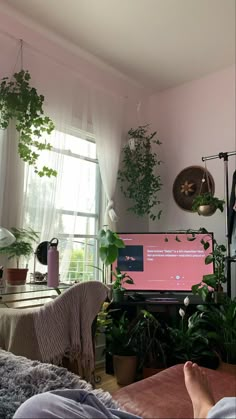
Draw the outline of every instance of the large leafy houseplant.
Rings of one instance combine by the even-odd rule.
[[[170,343],[168,357],[168,362],[170,365],[174,365],[178,363],[183,363],[189,360],[196,362],[203,366],[215,368],[218,364],[218,359],[215,354],[214,351],[209,348],[209,342],[207,336],[201,333],[197,323],[198,315],[195,311],[190,317],[187,312],[187,307],[189,303],[189,299],[187,296],[184,301],[186,309],[182,308],[179,309],[180,319],[178,326],[174,327],[168,327],[170,335]]]
[[[136,373],[137,359],[135,346],[130,338],[130,334],[131,326],[126,312],[123,312],[121,316],[117,317],[112,316],[112,320],[107,326],[105,330],[106,342],[106,350],[109,355],[113,357],[113,362],[114,370],[117,380],[119,384],[127,385],[133,382],[135,378]]]
[[[202,335],[202,336],[206,337],[209,343],[209,347],[217,353],[222,361],[230,363],[236,364],[236,299],[231,300],[230,298],[226,298],[223,304],[217,304],[198,305],[198,311],[195,315],[195,326]]]
[[[44,166],[39,170],[37,166],[37,161],[39,154],[42,150],[51,150],[52,146],[47,142],[46,137],[54,130],[54,125],[51,119],[45,115],[43,110],[44,96],[38,94],[37,90],[29,84],[31,77],[29,71],[23,69],[19,72],[14,74],[11,78],[5,77],[1,80],[0,87],[0,128],[5,129],[9,126],[10,121],[14,120],[16,129],[19,134],[18,145],[18,152],[21,159],[28,164],[33,166],[36,173],[40,176],[56,176],[56,171],[48,167]]]
[[[127,209],[139,216],[147,215],[154,221],[156,217],[160,218],[161,210],[156,211],[155,206],[161,203],[158,198],[158,193],[162,187],[160,175],[156,174],[156,166],[160,165],[161,161],[158,158],[157,154],[152,149],[153,144],[161,145],[160,141],[155,139],[156,132],[148,134],[148,129],[149,125],[145,125],[128,131],[129,139],[128,144],[125,145],[123,149],[123,155],[122,166],[118,173],[118,179],[120,183],[121,190],[126,198],[130,198],[132,205]]]
[[[141,310],[137,317],[134,321],[130,333],[130,340],[133,344],[136,349],[138,358],[138,369],[141,370],[144,368],[158,369],[167,368],[167,359],[168,339],[167,335],[166,330],[161,324],[158,320],[153,314],[146,310]]]

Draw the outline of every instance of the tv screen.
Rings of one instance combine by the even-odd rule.
[[[201,282],[203,275],[214,273],[214,268],[213,263],[205,265],[205,257],[213,250],[213,233],[204,234],[200,233],[195,233],[194,240],[192,234],[182,233],[118,233],[120,238],[124,241],[126,247],[119,250],[118,259],[113,263],[112,268],[113,272],[117,266],[123,272],[127,272],[134,281],[134,285],[125,284],[126,290],[141,291],[191,291],[192,285]],[[206,251],[201,241],[209,241],[209,247]]]

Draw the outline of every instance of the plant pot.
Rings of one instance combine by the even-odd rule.
[[[123,302],[124,300],[125,291],[118,289],[113,289],[112,295],[113,299],[113,302]]]
[[[225,343],[224,344],[225,349],[226,353],[226,362],[230,364],[236,364],[236,340],[235,342]]]
[[[135,380],[137,364],[137,356],[127,356],[113,355],[113,359],[114,371],[117,381],[118,384],[123,385],[128,385],[134,382]]]
[[[213,215],[216,211],[216,207],[213,205],[201,205],[198,207],[198,211],[197,211],[199,215],[208,216],[209,216]]]
[[[26,280],[28,269],[10,268],[8,268],[7,271],[7,280],[8,284],[13,285],[24,285],[26,282]]]
[[[223,304],[225,302],[227,295],[222,291],[214,291],[214,302],[217,304]]]

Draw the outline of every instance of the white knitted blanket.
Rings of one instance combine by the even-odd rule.
[[[108,296],[109,289],[99,281],[89,281],[74,285],[68,289],[54,300],[35,310],[13,309],[0,309],[0,345],[4,349],[12,352],[17,355],[21,355],[44,362],[49,362],[60,364],[64,356],[77,361],[80,375],[88,381],[91,381],[91,376],[94,369],[94,353],[92,335],[92,323],[99,311],[102,304]]]

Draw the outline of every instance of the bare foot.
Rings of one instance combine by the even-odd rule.
[[[184,366],[184,373],[185,383],[187,390],[192,402],[194,415],[194,419],[202,419],[207,418],[208,411],[215,405],[215,402],[206,377],[205,372],[201,370],[197,364],[187,361]]]

